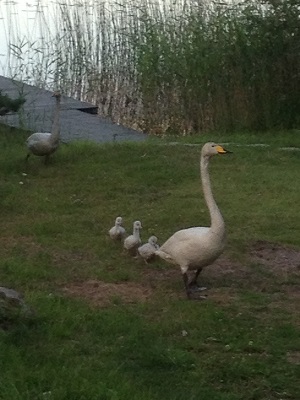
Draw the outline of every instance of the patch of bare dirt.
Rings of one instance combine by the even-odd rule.
[[[207,267],[201,272],[200,279],[205,281],[201,283],[206,283],[206,282],[210,285],[224,287],[222,286],[241,287],[244,283],[248,284],[251,277],[253,273],[249,267],[240,263],[230,260],[227,256],[223,255],[211,265]]]
[[[291,272],[300,273],[300,251],[287,246],[283,246],[278,244],[265,241],[257,241],[250,250],[250,254],[253,260],[269,268],[276,274],[282,274],[287,272]]]
[[[159,288],[163,286],[172,286],[182,279],[179,267],[173,266],[167,264],[162,268],[158,267],[154,265],[148,265],[143,267],[142,274],[141,278],[145,286],[149,286],[153,289]]]
[[[83,298],[93,305],[103,307],[107,306],[114,302],[129,303],[145,302],[152,294],[152,290],[148,288],[133,282],[119,283],[108,283],[96,280],[88,280],[88,281],[77,283],[73,283],[62,289],[67,294],[71,296]]]

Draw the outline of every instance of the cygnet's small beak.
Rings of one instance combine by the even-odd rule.
[[[219,154],[223,154],[232,153],[231,151],[227,150],[223,147],[220,145],[219,144],[216,148],[216,149],[218,153]]]

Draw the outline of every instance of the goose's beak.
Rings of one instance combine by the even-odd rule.
[[[223,147],[220,145],[219,144],[216,148],[216,149],[218,153],[219,154],[223,154],[232,153],[231,151],[227,150]]]

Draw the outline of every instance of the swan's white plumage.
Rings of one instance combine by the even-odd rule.
[[[228,152],[222,146],[209,142],[204,145],[201,152],[200,166],[202,186],[206,202],[210,213],[211,223],[211,227],[193,227],[177,231],[154,253],[166,261],[173,264],[178,265],[181,269],[186,287],[187,293],[189,293],[189,285],[186,274],[189,269],[194,269],[198,270],[192,284],[196,284],[196,280],[200,271],[205,267],[210,264],[218,258],[224,250],[225,242],[225,226],[223,218],[212,194],[208,170],[209,161],[212,156],[218,154],[224,154]]]
[[[57,149],[58,145],[58,143],[51,143],[50,141],[51,137],[51,133],[42,132],[38,132],[33,134],[27,139],[27,146],[31,153],[38,156],[44,156],[52,154]]]
[[[130,253],[134,255],[136,254],[137,248],[141,245],[140,230],[141,228],[142,230],[142,226],[140,221],[135,221],[133,224],[133,234],[127,237],[124,241],[124,248]]]
[[[60,113],[60,104],[61,96],[60,92],[56,92],[52,95],[56,100],[56,105],[54,114],[54,118],[51,133],[47,132],[36,132],[29,136],[26,142],[29,152],[27,158],[29,157],[31,153],[37,156],[44,156],[48,157],[57,150],[59,145],[60,133],[59,121]]]
[[[180,266],[182,273],[186,273],[190,269],[195,269],[202,268],[212,263],[221,254],[224,249],[224,242],[222,237],[220,241],[209,233],[209,228],[201,227],[195,227],[186,229],[177,232],[166,241],[155,254],[169,262]]]
[[[122,225],[123,221],[122,217],[117,217],[115,221],[115,225],[109,230],[109,236],[114,240],[120,240],[123,238],[124,238],[126,232],[124,227]]]
[[[147,262],[154,258],[155,254],[155,250],[156,252],[159,248],[159,246],[157,243],[157,237],[155,236],[151,236],[148,240],[148,242],[137,248],[139,249],[137,250],[140,256]]]

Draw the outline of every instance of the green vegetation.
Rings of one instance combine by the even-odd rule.
[[[41,33],[38,39],[27,36],[22,40],[12,32],[10,36],[11,43],[10,62],[12,76],[45,87],[52,81],[67,95],[99,104],[101,114],[111,116],[114,120],[154,134],[180,133],[186,134],[220,130],[228,132],[246,130],[290,129],[299,128],[300,55],[299,0],[248,0],[236,2],[211,2],[187,0],[163,1],[159,0],[111,1],[107,4],[96,0],[77,2],[66,0],[55,8],[55,32],[41,6],[37,11],[36,25]]]
[[[16,99],[12,99],[7,95],[3,95],[1,89],[0,92],[0,116],[4,115],[9,112],[17,112],[20,108],[25,102],[25,99],[21,97],[20,97]]]
[[[282,147],[300,146],[299,133],[233,135],[195,136],[192,140],[172,138],[173,142],[150,140],[146,143],[97,145],[86,143],[63,144],[46,167],[41,159],[32,157],[25,167],[24,133],[3,127],[0,136],[1,151],[0,158],[1,249],[0,272],[1,285],[23,292],[27,303],[35,310],[35,315],[14,317],[4,326],[0,319],[0,400],[50,399],[59,400],[157,400],[252,400],[299,399],[299,257],[300,243],[299,230],[300,152],[295,150],[281,150]],[[161,244],[172,232],[182,227],[208,224],[209,220],[199,181],[199,161],[200,144],[212,139],[226,143],[235,154],[213,158],[210,169],[214,193],[228,226],[228,245],[221,259],[203,272],[201,284],[209,287],[207,301],[186,301],[179,269],[159,261],[147,266],[123,253],[121,245],[110,240],[107,233],[117,215],[123,215],[125,228],[130,231],[133,219],[141,219],[143,226],[142,237],[144,241],[154,232]],[[264,142],[268,147],[245,146]]]

